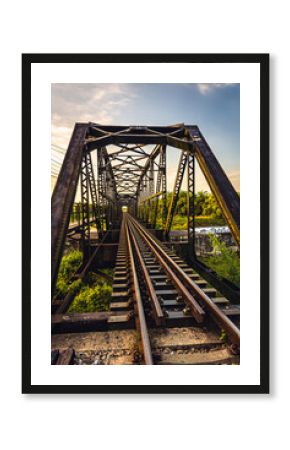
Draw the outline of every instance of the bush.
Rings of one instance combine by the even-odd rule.
[[[72,303],[68,311],[69,312],[84,312],[105,311],[109,310],[110,300],[111,300],[112,288],[109,282],[105,280],[102,276],[92,272],[88,273],[83,281],[80,278],[72,282],[70,281],[82,263],[82,253],[77,251],[73,251],[63,257],[60,266],[56,288],[56,294],[57,298],[62,299],[69,293],[73,293],[77,294]],[[103,272],[110,276],[114,275],[112,269],[104,269]]]
[[[59,271],[59,275],[60,275],[68,281],[74,274],[80,265],[82,261],[82,253],[78,251],[75,250],[64,256],[63,257],[60,266]]]
[[[101,283],[91,287],[88,285],[83,286],[78,294],[73,301],[68,311],[69,312],[87,312],[104,311],[108,311],[109,309],[112,291],[112,287],[106,283]]]
[[[56,287],[56,296],[61,299],[65,297],[66,294],[72,290],[77,290],[80,286],[80,280],[77,280],[70,284],[70,280],[77,270],[82,262],[82,253],[78,251],[73,251],[63,257],[60,265]]]
[[[215,253],[213,256],[209,256],[204,259],[204,263],[216,272],[219,277],[222,277],[227,279],[237,286],[240,286],[240,259],[238,254],[230,248],[226,246],[226,244],[218,239],[215,235],[209,234],[210,239]]]

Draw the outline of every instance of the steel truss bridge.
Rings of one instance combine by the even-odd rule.
[[[55,286],[67,236],[75,232],[79,233],[84,256],[83,264],[78,276],[82,278],[96,258],[102,246],[109,245],[114,232],[118,232],[118,246],[119,263],[126,259],[126,268],[122,282],[126,280],[134,286],[134,297],[138,296],[140,280],[136,280],[136,269],[145,283],[146,294],[152,301],[152,307],[157,324],[164,323],[164,315],[158,306],[157,298],[150,281],[150,274],[146,268],[146,253],[155,251],[154,262],[158,260],[168,240],[183,180],[187,180],[187,193],[188,239],[186,245],[185,259],[213,284],[217,283],[218,289],[237,304],[237,294],[231,286],[223,285],[211,271],[201,267],[195,255],[194,218],[195,180],[195,160],[199,165],[231,231],[232,235],[239,247],[240,241],[240,206],[239,197],[197,125],[180,124],[169,126],[104,126],[94,123],[76,123],[71,138],[53,193],[51,210],[52,216],[51,253],[52,299],[54,296]],[[195,288],[172,262],[167,261],[166,277],[170,279],[197,321],[202,321],[204,315],[202,302],[205,302],[205,308],[223,328],[227,329],[235,344],[239,341],[239,334],[234,323],[231,329],[227,315],[216,317],[216,307],[206,294],[201,293],[195,282]],[[181,150],[170,205],[166,203],[167,189],[167,146]],[[78,186],[80,190],[81,200],[81,222],[73,227],[69,226],[70,218]],[[143,325],[142,341],[144,345],[144,360],[151,361],[148,351],[148,337]],[[69,296],[57,308],[57,314],[64,313],[73,299]],[[136,299],[139,321],[142,325],[144,319],[140,297]],[[180,294],[180,282],[184,283],[188,292]],[[161,226],[157,227],[157,215],[161,208]],[[125,205],[128,210],[128,214],[121,212]],[[96,317],[90,320],[96,323]]]

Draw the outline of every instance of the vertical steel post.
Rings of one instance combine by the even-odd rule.
[[[167,178],[166,173],[167,175],[166,166],[166,145],[162,145],[161,150],[160,156],[161,156],[160,166],[161,172],[161,177],[162,207],[162,229],[164,232],[165,228],[167,215]]]
[[[99,205],[98,207],[97,191],[94,173],[92,162],[91,155],[90,153],[87,153],[87,161],[89,177],[89,181],[90,189],[92,204],[92,216],[95,220],[96,225],[98,233],[98,237],[101,238],[102,236],[102,226],[100,218]]]
[[[55,285],[57,280],[59,266],[63,252],[64,245],[69,222],[69,215],[75,196],[79,176],[82,154],[82,150],[87,130],[87,124],[76,124],[59,174],[53,193],[51,201],[51,292],[53,297]]]
[[[182,152],[180,158],[178,167],[174,186],[171,200],[167,215],[165,230],[166,239],[167,238],[168,238],[171,228],[175,211],[177,204],[181,187],[186,166],[188,158],[187,152],[183,151]]]
[[[103,155],[102,148],[98,148],[97,151],[97,170],[98,174],[97,185],[98,190],[99,206],[99,210],[101,226],[102,230],[104,230],[104,209],[105,205],[104,203],[105,199],[103,195],[105,187],[103,185],[104,180],[103,177],[103,170],[104,172],[103,163]]]
[[[156,186],[156,193],[160,192],[161,186],[161,169],[160,171],[161,163],[161,158],[162,160],[161,151],[160,153],[160,157],[157,175]],[[156,228],[156,224],[158,213],[159,199],[158,195],[155,200],[155,206],[153,214],[152,227],[153,228],[155,229]]]
[[[193,261],[195,258],[195,223],[194,216],[195,194],[195,159],[194,154],[191,149],[188,153],[188,180],[187,201],[187,205],[188,227],[188,256],[190,261]]]
[[[81,164],[81,191],[82,213],[82,225],[81,229],[82,237],[82,248],[84,255],[84,259],[88,258],[90,254],[90,216],[89,193],[89,183],[88,160],[88,153],[83,153]]]
[[[154,160],[152,159],[150,159],[149,176],[149,196],[155,195],[154,194]],[[151,206],[155,203],[150,200],[148,202],[148,222],[152,227],[152,210]]]

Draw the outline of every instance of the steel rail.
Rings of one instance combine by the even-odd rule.
[[[149,299],[151,304],[155,322],[157,326],[164,325],[165,323],[165,318],[159,301],[148,271],[144,262],[138,243],[136,239],[134,230],[130,224],[128,224],[132,242],[137,256],[138,260],[144,279],[149,295]]]
[[[123,221],[124,229],[126,237],[128,249],[130,267],[133,284],[133,294],[136,306],[137,313],[139,321],[141,339],[144,361],[146,365],[153,365],[152,353],[149,335],[144,312],[143,304],[141,296],[139,283],[134,257],[128,226],[126,222],[127,219],[124,218]]]
[[[205,313],[199,304],[195,299],[192,294],[182,282],[170,267],[168,263],[164,259],[160,253],[155,248],[149,240],[147,233],[144,233],[142,229],[139,229],[139,233],[142,237],[146,244],[150,249],[153,253],[155,257],[159,262],[161,266],[165,271],[175,286],[177,290],[184,299],[189,306],[194,317],[198,323],[202,323],[204,321]],[[131,216],[128,220],[132,220]],[[133,222],[133,226],[135,225]]]
[[[139,230],[144,239],[150,242],[152,247],[156,248],[156,256],[158,253],[158,260],[168,263],[178,276],[181,284],[186,286],[194,292],[197,297],[203,304],[215,322],[223,329],[227,332],[232,343],[240,345],[240,331],[237,326],[233,323],[203,291],[177,264],[144,228],[131,215],[129,218]]]

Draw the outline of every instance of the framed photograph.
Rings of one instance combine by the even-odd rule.
[[[22,162],[23,216],[22,379],[22,393],[183,393],[269,393],[269,54],[22,54]]]

